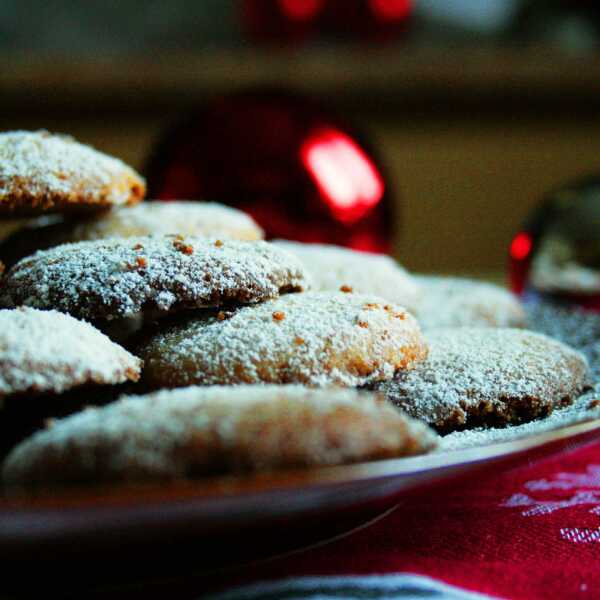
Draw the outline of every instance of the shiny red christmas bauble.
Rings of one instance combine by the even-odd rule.
[[[549,194],[513,239],[510,248],[510,277],[513,290],[529,300],[542,299],[549,300],[562,304],[577,305],[590,310],[600,310],[600,177],[587,177],[559,188]]]
[[[241,19],[243,30],[251,41],[263,43],[294,43],[325,32],[336,38],[365,39],[378,42],[397,39],[405,33],[413,11],[414,0],[244,0],[241,4]]]
[[[163,199],[192,199],[217,201],[244,210],[253,216],[271,238],[277,237],[310,242],[325,242],[378,252],[390,252],[395,222],[384,167],[373,149],[356,129],[331,111],[305,97],[280,91],[263,90],[237,93],[214,100],[166,132],[157,145],[146,166],[150,198]]]

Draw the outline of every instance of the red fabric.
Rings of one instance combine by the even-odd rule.
[[[600,598],[600,442],[590,446],[486,479],[471,481],[452,491],[436,492],[427,497],[407,501],[386,517],[369,527],[328,545],[227,575],[228,586],[261,580],[304,575],[372,574],[406,572],[426,575],[466,589],[501,597],[531,600],[553,598]]]

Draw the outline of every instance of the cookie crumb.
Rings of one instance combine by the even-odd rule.
[[[138,266],[139,267],[143,268],[147,266],[148,262],[146,258],[141,256],[136,258],[136,262]]]
[[[370,310],[379,309],[380,307],[381,306],[377,303],[366,303],[363,307],[364,310]]]
[[[588,409],[592,409],[600,407],[600,399],[592,399],[588,405]]]
[[[217,239],[214,244],[217,247],[222,247],[223,245],[223,241],[219,239]]]
[[[363,328],[367,328],[369,327],[367,322],[362,320],[358,320],[357,323],[359,327]]]
[[[143,246],[140,242],[133,247],[133,250],[142,250],[143,248]]]
[[[183,243],[183,236],[177,236],[174,241],[173,245],[175,249],[184,254],[188,255],[192,255],[194,251],[193,245]]]
[[[302,337],[298,336],[296,338],[295,336],[294,343],[297,345],[302,345],[306,342],[305,341]]]
[[[340,291],[346,293],[351,293],[353,292],[353,288],[350,286],[345,284],[340,287]]]
[[[285,313],[281,311],[276,311],[272,313],[273,319],[277,321],[283,321],[285,318]]]

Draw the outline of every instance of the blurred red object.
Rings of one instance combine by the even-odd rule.
[[[395,39],[404,34],[413,11],[413,0],[244,0],[242,7],[242,22],[244,30],[250,39],[256,42],[294,43],[305,39],[323,31],[334,35],[355,38],[364,38],[374,41],[386,41]]]
[[[512,290],[530,300],[543,299],[593,310],[600,310],[600,177],[587,177],[561,187],[547,195],[538,208],[532,213],[522,229],[514,236],[509,249],[510,263],[510,277]]]
[[[244,210],[253,216],[265,230],[269,238],[278,237],[303,241],[332,243],[375,252],[390,252],[394,231],[390,193],[387,186],[384,167],[363,136],[336,115],[307,98],[279,91],[265,90],[237,93],[217,99],[168,131],[159,142],[148,162],[146,170],[150,197],[160,199],[197,199],[218,201]]]
[[[413,9],[413,0],[328,0],[325,12],[326,27],[330,32],[361,39],[378,42],[388,42],[402,37],[407,31]]]
[[[322,14],[326,0],[245,0],[242,4],[242,22],[244,30],[251,40],[258,42],[297,42],[317,32],[319,18]]]

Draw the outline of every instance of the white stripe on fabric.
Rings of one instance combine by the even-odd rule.
[[[372,600],[488,600],[493,597],[455,587],[425,576],[410,574],[386,574],[388,575],[303,577],[261,582],[228,590],[224,592],[201,597],[210,600],[277,600],[281,599],[306,600],[361,600],[365,599]]]

